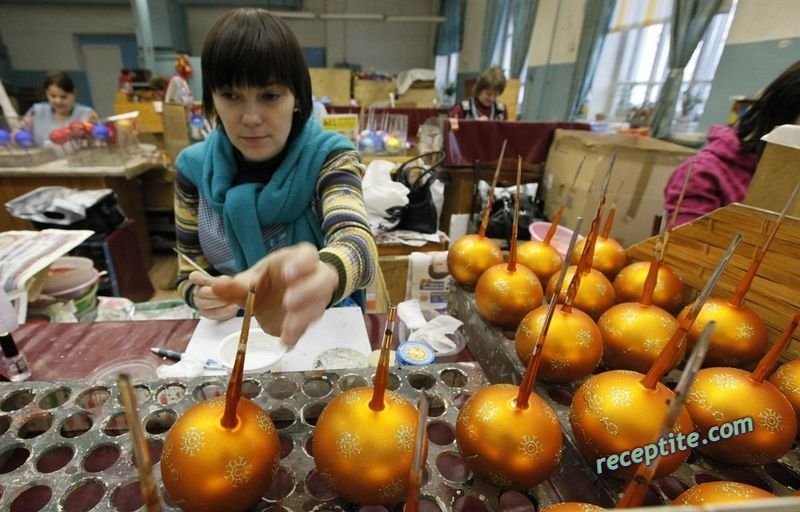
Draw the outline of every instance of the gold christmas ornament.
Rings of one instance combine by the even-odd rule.
[[[517,257],[519,262],[534,272],[539,279],[541,284],[545,286],[551,277],[557,273],[562,266],[563,262],[562,256],[550,243],[556,232],[566,205],[566,200],[570,198],[585,161],[585,155],[581,160],[568,190],[551,220],[549,229],[542,241],[533,240],[522,243],[517,250]]]
[[[660,262],[655,288],[652,299],[652,304],[674,315],[679,313],[684,304],[685,286],[672,269]],[[641,298],[644,288],[644,284],[651,262],[645,261],[639,261],[631,264],[623,268],[617,275],[613,282],[616,301],[620,303],[631,302],[638,302]]]
[[[581,274],[575,274],[568,290],[564,304],[554,312],[548,333],[547,342],[541,349],[541,361],[538,374],[542,380],[553,382],[569,382],[579,380],[592,372],[598,365],[602,356],[603,344],[599,329],[591,318],[581,311],[572,307]],[[548,307],[541,306],[525,316],[517,330],[515,338],[515,350],[522,363],[527,366],[544,322]],[[582,220],[579,216],[577,225],[573,231],[573,236],[568,255],[574,251],[575,241]]]
[[[503,264],[495,265],[483,273],[478,280],[475,290],[476,307],[483,318],[494,324],[511,327],[516,327],[526,314],[541,304],[543,293],[541,284],[535,274],[525,266],[517,264],[517,233],[520,202],[521,158],[518,158],[517,191],[515,202],[515,211],[509,255],[509,261],[507,265]]]
[[[779,367],[772,376],[769,381],[780,390],[789,401],[795,411],[799,426],[800,424],[800,360],[795,359]]]
[[[475,286],[479,278],[485,271],[494,266],[503,263],[504,259],[500,248],[497,243],[485,236],[487,229],[495,189],[502,163],[507,141],[504,141],[487,200],[482,216],[482,221],[478,233],[464,236],[456,240],[451,246],[448,251],[447,263],[449,272],[455,281],[464,286],[471,288]]]
[[[686,405],[701,439],[709,439],[698,447],[699,452],[728,464],[761,465],[776,460],[789,451],[797,434],[797,416],[789,400],[772,384],[764,379],[771,370],[788,343],[800,317],[798,313],[752,373],[740,369],[723,367],[707,368],[701,371],[690,391]]]
[[[594,465],[598,459],[628,450],[632,451],[653,442],[660,429],[668,409],[668,401],[674,396],[670,389],[657,381],[649,388],[644,382],[645,376],[639,373],[625,370],[615,370],[592,376],[579,388],[573,398],[570,414],[570,422],[579,448],[584,457]],[[686,459],[691,452],[687,450],[677,450],[662,458],[654,478],[665,476],[676,470]],[[673,432],[688,435],[693,429],[691,418],[683,407]],[[603,470],[619,476],[631,476],[636,467],[619,468],[615,471],[603,466]]]
[[[699,484],[685,491],[674,500],[671,505],[691,505],[702,506],[751,500],[769,498],[776,498],[774,494],[754,486],[736,482],[730,482],[717,481]]]
[[[765,324],[753,310],[742,303],[767,252],[770,245],[800,189],[799,183],[789,198],[762,247],[758,249],[747,272],[738,285],[731,299],[710,299],[689,333],[690,344],[694,343],[700,329],[710,320],[715,320],[717,325],[706,362],[706,366],[722,366],[743,367],[758,360],[765,353],[767,346],[767,330]]]
[[[378,367],[376,371],[373,387],[360,387],[347,390],[331,401],[325,408],[319,418],[314,433],[314,458],[317,469],[331,488],[348,501],[361,505],[380,505],[398,502],[404,497],[409,485],[409,476],[412,465],[417,424],[417,412],[413,405],[399,394],[387,389],[389,357],[389,347],[392,335],[390,328],[396,316],[396,307],[390,309]]]
[[[472,234],[461,237],[454,242],[448,251],[447,263],[449,272],[455,281],[467,287],[474,287],[481,275],[487,270],[493,266],[503,263],[504,259],[500,248],[495,241],[480,234]]]
[[[598,323],[604,342],[603,362],[609,369],[626,369],[644,373],[648,371],[667,344],[678,327],[678,321],[664,310],[652,304],[652,297],[655,289],[658,269],[659,249],[661,243],[657,243],[655,257],[651,261],[642,296],[638,302],[617,304],[605,312],[600,318]],[[663,221],[659,238],[659,242],[663,240],[665,225]],[[676,363],[683,359],[683,350],[679,355]]]
[[[519,387],[509,384],[497,384],[483,388],[469,398],[460,411],[456,423],[456,438],[459,449],[469,468],[475,473],[498,487],[522,490],[532,488],[548,478],[560,461],[562,450],[562,432],[554,411],[543,399],[531,393],[542,349],[557,301],[552,299],[537,343],[536,352],[529,362],[524,378]]]
[[[603,274],[595,269],[590,268],[583,272],[574,302],[574,307],[588,314],[592,319],[597,320],[602,314],[614,304],[615,299],[613,286]],[[550,297],[555,291],[555,279],[551,278],[546,289],[546,296]],[[571,281],[575,273],[577,267],[571,265],[567,271],[565,282]],[[564,301],[566,297],[566,289],[562,286],[559,295],[559,301]]]
[[[609,279],[614,279],[618,272],[624,268],[627,263],[627,256],[623,247],[615,239],[598,236],[595,244],[592,262],[592,268],[598,270]],[[580,254],[587,240],[585,239],[578,242],[576,252],[573,256],[572,264],[577,264]]]
[[[563,260],[560,254],[549,242],[552,237],[551,232],[555,233],[558,224],[551,223],[551,226],[544,241],[532,240],[521,243],[517,250],[517,254],[518,262],[535,273],[541,284],[545,284],[561,267]]]
[[[670,409],[669,404],[674,396],[672,391],[658,381],[674,365],[678,355],[682,352],[688,328],[718,279],[741,238],[737,235],[718,266],[694,304],[646,375],[636,372],[624,370],[614,370],[590,377],[578,390],[573,398],[570,414],[570,421],[579,449],[586,459],[592,462],[628,450],[632,451],[653,442],[661,432],[661,427]],[[679,450],[679,444],[670,453],[664,454],[655,473],[655,479],[669,474],[682,464],[690,453],[690,449]],[[676,423],[672,432],[686,436],[693,431],[692,421],[685,407],[681,407],[680,412],[676,414]],[[607,469],[629,477],[635,469],[629,466],[616,470],[612,467]]]
[[[279,466],[280,446],[277,432],[270,418],[258,405],[241,397],[245,353],[254,297],[252,290],[248,295],[238,349],[225,397],[218,397],[203,401],[186,411],[166,435],[160,463],[163,482],[173,501],[182,509],[188,512],[244,511],[256,504],[268,489]]]

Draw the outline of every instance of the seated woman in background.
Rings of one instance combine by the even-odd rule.
[[[175,214],[178,248],[213,276],[193,270],[179,259],[179,293],[206,318],[224,320],[235,316],[245,301],[250,286],[256,286],[254,315],[264,332],[281,337],[285,343],[293,345],[313,321],[332,305],[356,303],[363,307],[364,289],[377,273],[377,249],[368,223],[361,182],[364,170],[353,144],[338,132],[324,131],[312,115],[311,81],[301,46],[284,21],[262,9],[239,9],[223,15],[208,32],[202,52],[203,107],[207,118],[216,120],[216,127],[204,141],[185,148],[177,159]]]
[[[47,101],[34,104],[23,117],[20,128],[32,131],[35,145],[41,147],[49,140],[49,136],[52,131],[67,125],[74,121],[94,121],[98,117],[95,111],[90,107],[76,102],[76,91],[72,79],[65,73],[61,71],[52,71],[46,75],[44,86]]]
[[[693,169],[677,219],[677,224],[685,223],[730,203],[742,201],[745,197],[754,172],[765,146],[761,138],[778,126],[786,124],[800,124],[800,60],[783,72],[779,77],[769,84],[757,100],[741,117],[734,126],[716,125],[710,127],[707,145],[695,155],[684,162],[673,172],[665,188],[665,209],[672,215],[689,168],[693,163]]]
[[[506,81],[503,71],[500,67],[491,67],[482,73],[478,78],[474,86],[472,97],[461,101],[454,106],[449,113],[449,117],[461,119],[496,120],[507,120],[507,113],[505,105],[496,99],[505,91]]]

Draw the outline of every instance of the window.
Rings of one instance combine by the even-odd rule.
[[[435,56],[435,75],[434,88],[438,91],[440,102],[444,105],[450,105],[454,104],[456,100],[455,96],[459,56],[458,52],[447,55],[439,55]]]
[[[646,125],[669,70],[668,63],[672,0],[648,0],[630,2],[618,1],[598,65],[589,98],[589,117],[604,113],[612,121]],[[716,14],[684,70],[681,89],[673,122],[673,132],[692,131],[703,112],[731,23],[737,0],[733,1]]]

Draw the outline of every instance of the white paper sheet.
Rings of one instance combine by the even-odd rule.
[[[317,355],[332,348],[351,348],[367,357],[372,353],[361,309],[356,307],[329,308],[318,321],[312,324],[294,347],[287,351],[281,360],[272,368],[272,372],[293,371],[306,371],[314,369],[313,364]],[[222,322],[205,319],[200,320],[185,351],[203,360],[210,359],[218,360],[218,349],[225,336],[241,331],[242,318],[238,317]],[[206,375],[215,375],[224,374],[224,371],[206,370]],[[251,327],[257,327],[257,323],[251,322]]]

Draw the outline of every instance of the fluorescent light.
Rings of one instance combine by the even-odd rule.
[[[324,13],[319,15],[321,19],[330,20],[357,21],[384,21],[385,17],[381,14],[359,13]]]
[[[387,16],[386,19],[387,22],[429,22],[438,23],[446,21],[447,18],[442,16]]]
[[[286,19],[316,19],[316,14],[312,12],[300,11],[269,11],[274,15],[281,18]]]

